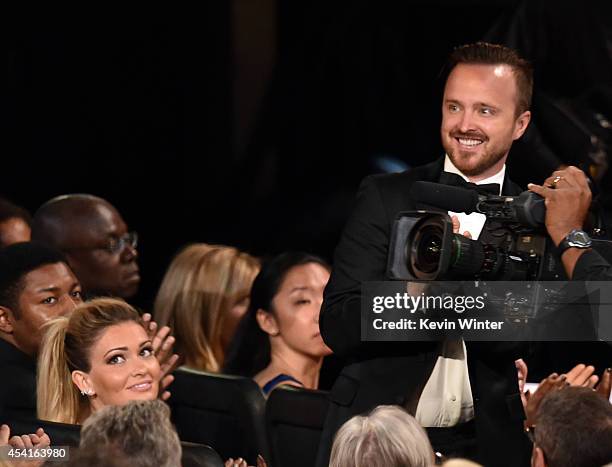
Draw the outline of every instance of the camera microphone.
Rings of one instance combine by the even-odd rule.
[[[540,228],[544,226],[545,214],[545,208],[544,199],[538,195],[529,191],[524,192],[516,196],[479,195],[475,190],[429,182],[420,181],[415,182],[411,190],[411,195],[417,202],[454,212],[463,212],[469,214],[473,212],[485,214],[488,219],[506,222],[517,222],[532,228]]]
[[[477,212],[477,206],[480,200],[476,191],[454,186],[445,185],[431,182],[418,181],[413,184],[411,191],[412,198],[418,202],[428,205],[454,212],[463,212],[468,213]]]

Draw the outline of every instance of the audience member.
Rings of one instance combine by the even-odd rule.
[[[32,226],[32,238],[36,241],[59,249],[66,254],[69,263],[79,280],[87,297],[111,295],[126,299],[134,296],[138,290],[140,278],[137,262],[137,235],[133,232],[128,232],[127,226],[118,211],[108,202],[95,196],[84,194],[74,194],[56,197],[42,205],[35,213]]]
[[[66,423],[81,423],[91,414],[108,405],[123,405],[133,400],[149,400],[157,398],[162,374],[159,363],[154,354],[152,342],[136,310],[122,300],[106,298],[99,298],[79,305],[69,317],[57,318],[47,324],[39,359],[46,364],[38,366],[38,387],[37,398],[38,415],[40,419]]]
[[[109,449],[128,461],[132,467],[180,467],[182,450],[179,438],[170,420],[170,410],[166,404],[156,399],[146,401],[133,401],[121,406],[108,406],[98,411],[86,420],[81,430],[80,451],[104,453]]]
[[[532,467],[598,467],[612,461],[612,406],[607,398],[587,387],[568,387],[564,378],[552,375],[542,382],[541,386],[532,397],[537,397],[539,392],[544,394],[528,432],[534,443],[532,454]]]
[[[25,242],[30,241],[31,233],[31,224],[32,220],[30,214],[24,209],[3,198],[0,198],[0,247],[8,246],[14,243]]]
[[[184,248],[173,260],[163,280],[154,305],[155,320],[161,325],[167,325],[172,328],[176,339],[176,350],[185,365],[194,369],[212,372],[219,372],[225,360],[225,354],[239,322],[247,311],[251,286],[259,268],[259,261],[251,256],[234,248],[219,245],[195,244]]]
[[[355,416],[346,422],[336,434],[332,447],[330,462],[330,467],[426,467],[433,466],[435,459],[433,450],[426,433],[416,420],[404,410],[397,406],[383,406],[376,407],[370,414],[363,416]]]
[[[283,253],[264,264],[253,284],[249,309],[238,330],[225,372],[253,376],[266,395],[278,385],[287,384],[313,389],[318,388],[319,374],[324,355],[329,355],[331,351],[322,340],[319,330],[319,315],[323,297],[323,290],[329,278],[330,272],[328,264],[318,257],[299,252]]]
[[[53,318],[67,314],[82,302],[80,285],[60,252],[34,243],[27,242],[11,245],[0,250],[0,371],[4,376],[0,389],[0,411],[10,415],[28,416],[36,413],[36,358],[42,337],[41,328],[45,323]]]

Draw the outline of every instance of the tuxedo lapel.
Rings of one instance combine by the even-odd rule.
[[[509,196],[516,196],[520,194],[524,191],[521,187],[513,182],[509,179],[507,171],[506,172],[502,189],[502,195]]]
[[[433,162],[422,167],[422,175],[421,173],[415,181],[425,181],[429,182],[438,183],[441,172],[442,173],[444,165],[444,157],[440,157]],[[415,204],[416,209],[429,211],[436,212],[446,213],[447,211],[438,207],[429,205],[418,201],[416,201]]]

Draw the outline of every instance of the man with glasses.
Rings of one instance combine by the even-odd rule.
[[[137,263],[137,236],[135,232],[129,232],[126,224],[115,207],[102,198],[87,194],[73,194],[59,196],[48,201],[40,207],[34,216],[32,228],[32,237],[34,241],[57,248],[63,252],[82,285],[86,297],[106,295],[129,299],[137,293],[140,281],[139,269]]]

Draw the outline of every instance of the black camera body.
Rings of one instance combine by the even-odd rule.
[[[474,191],[474,208],[470,210],[484,213],[487,218],[478,240],[473,240],[459,234],[454,234],[450,217],[446,213],[425,211],[400,212],[396,218],[391,238],[387,269],[390,279],[405,280],[454,280],[471,279],[512,281],[551,280],[563,280],[567,279],[555,246],[545,231],[544,224],[545,209],[543,199],[536,194],[526,191],[517,197],[489,196],[478,196]],[[453,188],[464,192],[469,190]]]

